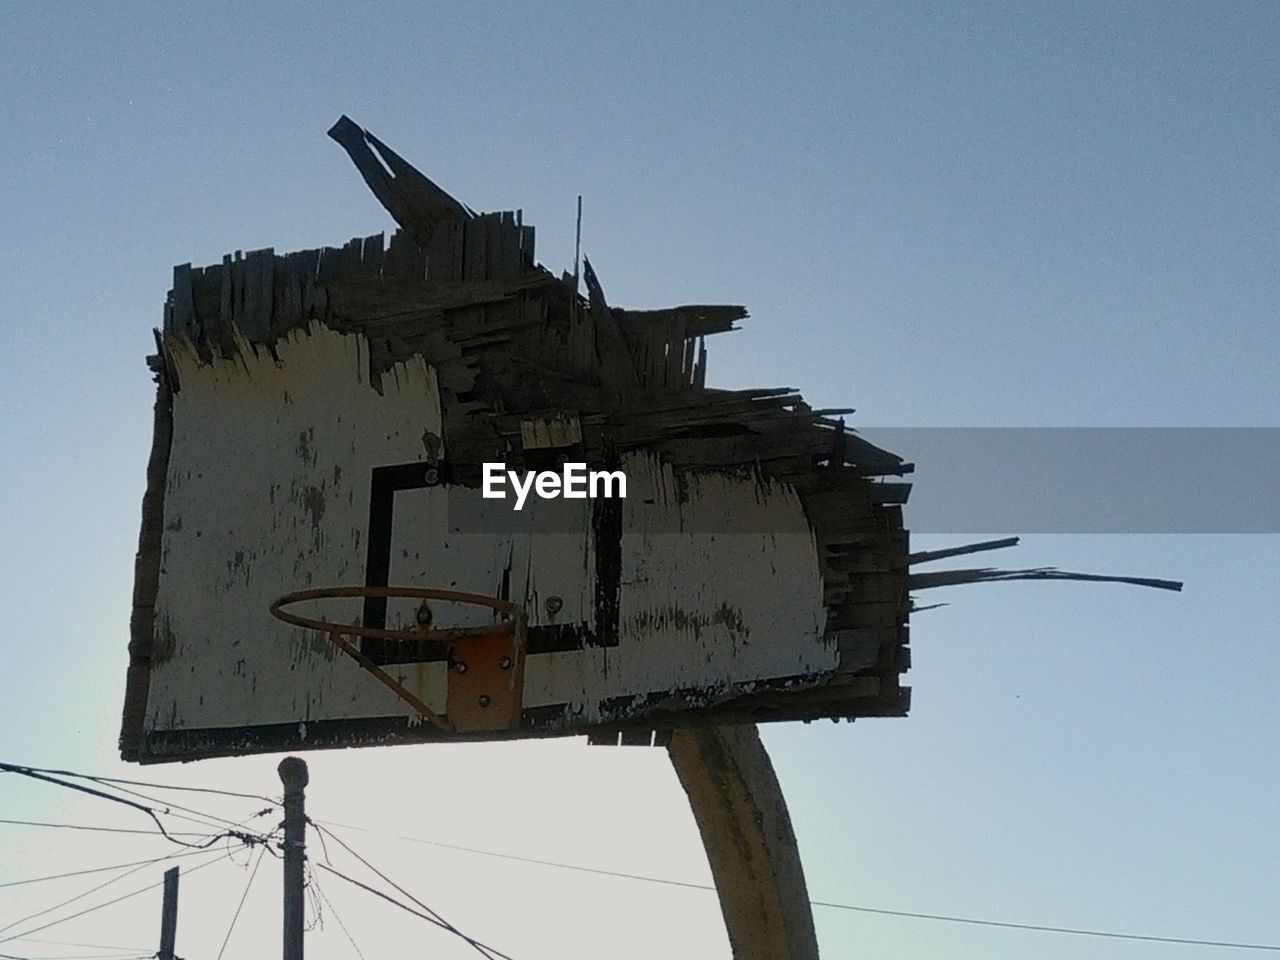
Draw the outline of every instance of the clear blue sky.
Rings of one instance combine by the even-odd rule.
[[[390,222],[324,130],[345,111],[478,210],[522,206],[553,271],[571,263],[574,196],[585,195],[584,243],[612,301],[629,306],[735,301],[753,312],[743,331],[713,342],[709,382],[723,386],[798,385],[818,405],[856,405],[855,425],[1280,426],[1280,4],[1221,4],[699,5],[6,4],[0,14],[0,321],[3,331],[0,573],[7,607],[0,759],[129,775],[115,757],[139,508],[150,431],[151,383],[143,362],[175,262],[211,263],[235,248],[300,249],[389,228]],[[813,897],[898,910],[1280,944],[1279,542],[1273,537],[1030,537],[1012,562],[1185,579],[1183,595],[1075,584],[1008,584],[940,592],[951,605],[916,618],[910,719],[768,728],[765,735],[789,798]],[[492,850],[698,882],[708,876],[686,803],[661,751],[603,750],[569,742],[311,755],[315,816]],[[351,839],[446,915],[518,958],[729,956],[714,896],[355,836]],[[818,910],[825,957],[1224,958],[1222,950],[1098,941]],[[0,825],[0,881],[147,856],[160,845]],[[248,874],[222,864],[190,879],[178,952],[213,959]],[[413,943],[461,958],[464,949],[322,876],[329,897],[370,958]],[[0,816],[145,826],[139,814],[0,779]],[[35,936],[154,949],[155,903],[141,897]],[[143,770],[145,778],[276,792],[273,757]],[[275,862],[258,879],[228,952],[276,949]],[[0,926],[86,888],[84,879],[0,892]],[[313,935],[314,957],[351,955],[333,922]],[[53,957],[77,950],[11,941],[0,952]],[[254,805],[200,801],[237,819]]]

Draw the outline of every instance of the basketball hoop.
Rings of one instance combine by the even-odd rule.
[[[442,589],[416,587],[338,586],[303,589],[281,596],[269,606],[271,615],[286,624],[322,632],[334,646],[348,655],[430,723],[448,734],[518,728],[522,703],[527,614],[512,602],[481,594]],[[464,627],[434,628],[428,623],[415,628],[389,628],[340,623],[290,612],[283,608],[302,602],[356,598],[433,600],[488,608],[502,620],[492,624]],[[445,644],[448,649],[446,714],[434,712],[399,680],[377,664],[348,638],[355,638],[407,642],[435,641]]]

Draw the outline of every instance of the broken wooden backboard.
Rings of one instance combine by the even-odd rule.
[[[910,467],[847,431],[837,412],[812,410],[791,390],[721,390],[706,386],[706,337],[732,328],[747,312],[736,305],[629,311],[610,304],[588,263],[583,298],[574,275],[555,276],[535,262],[534,231],[518,213],[475,214],[345,117],[332,131],[401,228],[334,247],[281,255],[265,249],[203,268],[177,267],[152,365],[159,389],[137,570],[122,744],[125,758],[144,761],[383,743],[586,734],[603,741],[650,742],[672,728],[696,724],[905,714],[907,707],[907,540],[900,515],[907,484],[883,481]],[[626,477],[626,497],[496,499],[484,496],[485,463],[517,474],[563,472],[566,463]],[[277,619],[270,609],[290,593],[315,590],[287,607],[298,617],[335,626],[319,629]],[[458,602],[429,591],[474,594],[492,603]]]

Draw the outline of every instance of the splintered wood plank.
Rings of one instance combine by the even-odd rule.
[[[384,259],[383,272],[384,276],[397,279],[422,279],[421,275],[415,278],[415,264],[417,260],[417,251],[416,244],[404,230],[398,230],[393,233]]]
[[[339,274],[345,276],[358,276],[363,274],[362,264],[363,254],[363,239],[357,237],[349,241],[342,249],[342,255],[339,264]]]
[[[201,329],[207,331],[212,325],[219,312],[219,288],[222,269],[220,264],[214,264],[193,272],[192,281],[193,306],[197,324]]]
[[[231,255],[224,255],[220,280],[219,330],[225,335],[233,329],[234,321],[233,263]]]
[[[343,256],[342,250],[332,247],[323,247],[320,252],[317,269],[316,282],[322,285],[332,282],[338,275],[340,266]]]
[[[273,248],[249,252],[245,260],[244,311],[239,323],[239,330],[251,340],[265,340],[269,338],[272,312],[274,261]]]
[[[602,287],[589,259],[583,256],[583,277],[588,290],[591,320],[595,335],[595,347],[600,360],[601,372],[608,383],[616,389],[623,389],[638,384],[641,379],[634,364],[632,356],[617,320],[613,317]]]
[[[171,328],[167,331],[194,338],[196,332],[192,284],[192,267],[190,263],[174,266],[173,277]]]
[[[304,317],[309,318],[323,315],[327,302],[327,294],[325,288],[319,285],[318,279],[323,251],[319,249],[306,251],[305,270],[302,276],[302,293]]]
[[[243,319],[245,308],[245,287],[246,267],[242,252],[236,250],[232,266],[233,287],[232,292],[232,307],[233,325],[239,326]]]
[[[433,232],[427,254],[427,276],[434,281],[460,282],[464,279],[463,274],[466,231],[475,222],[457,219],[438,223]]]
[[[683,373],[684,349],[686,330],[686,321],[684,315],[678,314],[668,323],[665,335],[665,358],[664,385],[671,388],[681,385],[686,379]]]
[[[842,614],[841,619],[845,621],[845,626],[849,628],[868,627],[895,627],[902,621],[904,614],[902,605],[894,600],[889,602],[852,602]]]
[[[521,272],[520,232],[515,220],[515,214],[510,211],[504,211],[501,215],[499,234],[500,246],[499,252],[500,276],[511,276]]]
[[[307,251],[287,255],[277,270],[276,281],[276,313],[273,319],[273,329],[286,328],[300,322],[304,315],[304,290],[308,281],[307,272]]]
[[[379,276],[383,273],[384,251],[384,244],[385,240],[383,232],[364,238],[362,249],[362,271],[365,275],[374,276]]]
[[[485,240],[486,226],[482,217],[465,223],[461,280],[470,281],[487,279],[485,259]]]
[[[485,279],[495,279],[502,275],[501,255],[502,237],[501,213],[496,212],[483,215],[485,226]]]
[[[521,225],[519,229],[520,239],[520,246],[523,264],[528,267],[532,267],[536,263],[535,242],[535,228],[531,225]]]
[[[238,328],[243,335],[251,339],[257,338],[260,334],[258,324],[260,283],[258,278],[259,262],[256,252],[251,251],[245,256],[243,270],[244,274],[243,285],[243,308],[238,321]]]
[[[275,265],[276,260],[273,248],[267,248],[259,252],[259,325],[265,339],[270,337],[271,328],[274,310],[274,287]]]
[[[454,275],[453,246],[454,239],[452,222],[445,222],[436,225],[432,232],[426,248],[426,278],[435,282],[459,279]]]

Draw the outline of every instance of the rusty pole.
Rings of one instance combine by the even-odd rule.
[[[305,877],[305,845],[306,823],[304,790],[310,780],[305,760],[290,756],[279,762],[278,773],[284,786],[283,899],[283,960],[303,960],[303,946],[305,911],[304,893]]]

